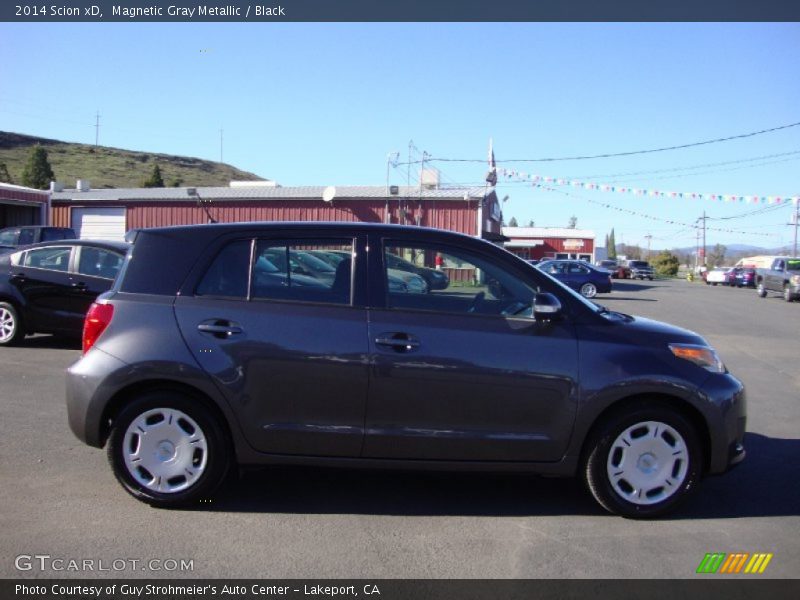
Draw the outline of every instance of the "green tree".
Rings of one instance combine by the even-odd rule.
[[[710,268],[717,266],[720,266],[724,263],[726,251],[727,250],[726,246],[720,244],[716,244],[713,249],[707,255],[707,260],[706,265]]]
[[[652,259],[651,263],[657,275],[661,276],[672,277],[677,275],[680,264],[680,261],[678,257],[667,250],[661,252]]]
[[[577,217],[574,215],[570,217],[568,224],[568,228],[571,229],[575,229],[577,226]]]
[[[4,162],[0,162],[0,182],[13,184],[13,181],[10,175]]]
[[[46,150],[41,145],[37,145],[32,148],[22,174],[22,185],[36,189],[47,189],[51,181],[56,179],[48,159],[48,155]]]
[[[512,217],[509,222],[509,227],[518,227],[518,223],[515,217]]]
[[[617,255],[614,229],[613,228],[607,238],[607,245],[606,243],[607,250],[607,254],[609,259],[616,259]]]
[[[150,176],[143,181],[143,187],[150,188],[165,187],[165,185],[160,168],[157,163],[155,164],[152,171]]]
[[[535,227],[535,222],[533,220],[529,220],[528,227],[531,228]]]

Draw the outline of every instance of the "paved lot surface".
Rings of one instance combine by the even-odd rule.
[[[75,347],[46,336],[31,339],[26,347],[0,350],[0,577],[92,576],[92,572],[16,571],[14,561],[21,554],[94,561],[94,569],[123,567],[94,576],[185,577],[507,578],[552,577],[691,578],[706,552],[774,552],[774,557],[763,577],[799,577],[800,568],[800,303],[788,304],[777,298],[758,299],[754,291],[672,282],[616,283],[614,292],[598,299],[612,309],[668,321],[702,333],[718,350],[729,367],[749,388],[749,415],[746,462],[728,475],[705,480],[695,496],[670,518],[652,522],[628,521],[602,512],[577,481],[518,476],[388,473],[312,470],[267,469],[246,475],[215,501],[196,510],[168,511],[152,509],[130,498],[115,482],[103,452],[80,445],[67,428],[63,395],[63,369],[80,355]],[[193,560],[193,571],[142,570],[143,562],[132,568],[130,560]]]

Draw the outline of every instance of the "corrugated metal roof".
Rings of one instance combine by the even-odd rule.
[[[56,201],[115,201],[119,200],[136,201],[178,201],[197,202],[197,197],[188,195],[187,186],[177,188],[134,188],[98,189],[83,192],[73,189],[52,193],[52,199]],[[325,186],[298,186],[294,187],[201,187],[194,188],[203,200],[223,201],[248,200],[283,200],[287,199],[308,200],[321,200]],[[422,190],[421,195],[418,187],[400,186],[398,195],[388,195],[386,186],[336,186],[336,199],[412,198],[447,200],[481,199],[489,190],[482,187]]]
[[[503,235],[513,239],[524,238],[576,238],[593,239],[596,237],[594,232],[590,230],[586,230],[570,228],[523,227],[502,227]]]

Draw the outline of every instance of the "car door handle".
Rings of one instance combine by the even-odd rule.
[[[11,280],[15,281],[22,282],[26,281],[27,279],[26,275],[22,273],[16,273],[11,275]]]
[[[85,282],[73,282],[71,285],[72,288],[81,291],[85,291],[89,288]]]
[[[197,328],[200,332],[209,333],[220,339],[224,339],[236,334],[240,334],[244,331],[238,324],[228,321],[214,320],[216,321],[202,323],[197,326]]]
[[[386,333],[378,336],[374,341],[377,345],[393,349],[397,352],[410,352],[420,348],[420,341],[405,333]]]

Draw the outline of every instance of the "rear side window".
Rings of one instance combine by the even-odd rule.
[[[258,240],[254,255],[251,297],[255,299],[267,299],[339,304],[350,305],[352,296],[353,240]]]
[[[250,258],[251,240],[241,240],[231,243],[224,247],[216,257],[203,277],[196,290],[196,296],[217,296],[243,299],[247,298]]]
[[[115,278],[122,264],[123,257],[115,252],[100,248],[84,246],[80,248],[80,257],[78,261],[78,272],[84,275],[111,279]]]

